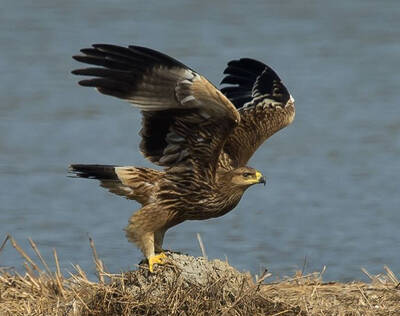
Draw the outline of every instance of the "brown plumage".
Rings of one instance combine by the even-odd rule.
[[[142,110],[141,150],[145,157],[157,165],[165,167],[162,171],[145,168],[98,165],[71,165],[70,169],[79,177],[99,179],[102,185],[113,193],[138,201],[143,207],[131,216],[126,231],[127,238],[138,246],[149,261],[151,272],[155,263],[163,263],[162,243],[165,232],[170,228],[186,220],[201,220],[224,215],[237,205],[246,189],[253,184],[266,182],[261,173],[245,165],[259,146],[270,136],[292,122],[295,113],[294,102],[288,91],[274,71],[263,63],[247,58],[229,62],[222,84],[228,84],[220,91],[205,78],[173,58],[148,48],[136,46],[122,47],[103,44],[80,50],[84,54],[73,57],[78,61],[97,66],[73,71],[73,74],[93,77],[79,82],[82,86],[95,87],[99,92],[126,100]]]

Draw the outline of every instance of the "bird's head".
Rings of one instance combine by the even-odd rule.
[[[265,177],[258,171],[252,168],[248,167],[241,167],[232,171],[232,176],[231,181],[234,185],[246,188],[254,184],[263,183],[265,186],[266,182]]]

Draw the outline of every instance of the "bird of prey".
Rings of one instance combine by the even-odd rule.
[[[204,77],[180,62],[158,51],[139,46],[122,47],[108,44],[96,44],[89,48],[81,49],[82,54],[72,57],[77,61],[92,65],[88,68],[74,70],[72,74],[90,77],[78,83],[83,86],[96,88],[100,93],[126,100],[141,110],[142,116],[141,140],[140,149],[144,156],[156,165],[163,166],[162,170],[129,166],[72,164],[69,170],[82,178],[98,179],[103,187],[114,193],[139,202],[143,206],[130,217],[126,232],[127,238],[139,247],[149,262],[149,270],[153,273],[154,265],[166,262],[162,246],[165,232],[170,228],[187,220],[203,220],[224,215],[237,205],[246,189],[257,183],[265,183],[265,179],[260,172],[246,165],[257,148],[269,137],[292,122],[295,115],[294,100],[276,73],[269,67],[261,62],[247,58],[230,61],[224,72],[225,76],[220,84],[226,85],[220,91]]]

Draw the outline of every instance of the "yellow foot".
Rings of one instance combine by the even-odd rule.
[[[154,270],[153,267],[154,264],[163,264],[165,263],[164,259],[168,257],[164,254],[166,253],[160,253],[160,254],[153,256],[152,255],[149,259],[148,257],[149,265],[149,271],[153,273]]]

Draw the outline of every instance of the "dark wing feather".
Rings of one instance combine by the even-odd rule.
[[[159,52],[146,48],[138,46],[121,47],[112,45],[97,44],[90,48],[80,50],[84,55],[74,56],[75,60],[101,67],[96,67],[74,70],[72,74],[95,77],[78,82],[84,86],[95,87],[99,92],[127,100],[142,110],[143,117],[141,134],[142,140],[140,147],[145,157],[157,164],[168,167],[172,170],[192,170],[196,174],[213,179],[219,155],[223,145],[227,137],[240,120],[239,113],[228,99],[205,78],[176,60]]]
[[[239,111],[241,118],[240,124],[235,129],[226,142],[220,157],[220,166],[226,168],[234,168],[246,165],[246,164],[253,154],[262,143],[272,135],[292,122],[295,114],[294,100],[275,72],[268,66],[258,61],[252,59],[244,58],[229,62],[227,67],[224,72],[225,76],[220,84],[229,84],[221,90],[231,101]]]

